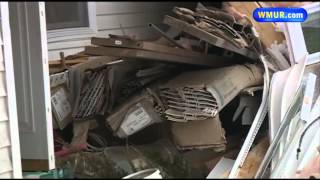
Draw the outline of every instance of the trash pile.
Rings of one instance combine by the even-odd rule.
[[[215,166],[223,158],[235,158],[240,149],[240,145],[251,124],[261,102],[261,94],[265,70],[259,56],[263,47],[250,20],[246,18],[238,20],[228,13],[218,9],[209,9],[199,3],[195,11],[178,6],[173,9],[174,17],[166,15],[162,22],[170,27],[165,32],[153,24],[149,25],[150,29],[160,33],[160,38],[154,41],[138,40],[128,36],[111,35],[107,38],[91,37],[91,46],[87,46],[83,52],[67,57],[61,56],[60,62],[50,66],[52,95],[52,105],[55,133],[56,167],[70,166],[75,177],[95,177],[122,178],[138,171],[154,168],[160,171],[161,177],[181,178],[194,177],[203,178],[207,176],[214,166],[205,166],[215,158]],[[285,68],[288,64],[276,64],[274,60],[268,61],[271,71]],[[280,57],[275,45],[269,49],[274,58]],[[229,141],[232,136],[237,140]]]

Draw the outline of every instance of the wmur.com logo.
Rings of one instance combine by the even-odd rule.
[[[295,8],[289,7],[285,8],[281,7],[275,7],[271,8],[259,8],[255,9],[252,15],[257,22],[303,22],[307,19],[308,15],[307,11],[303,8]]]

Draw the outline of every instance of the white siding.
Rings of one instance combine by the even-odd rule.
[[[17,120],[13,114],[14,110],[13,104],[15,104],[15,95],[12,91],[14,88],[14,81],[12,81],[13,74],[11,54],[11,45],[9,24],[8,9],[8,2],[1,2],[0,5],[0,56],[0,178],[21,178],[21,174],[20,153],[19,141],[18,141],[13,137],[18,137],[18,131]]]
[[[5,74],[4,67],[3,56],[0,56],[0,178],[8,178],[12,177],[12,168],[11,154],[10,150],[11,148],[10,137],[10,133],[8,111],[7,95],[5,83]],[[2,55],[2,48],[0,48],[0,55]]]
[[[98,37],[108,37],[108,34],[124,35],[135,35],[139,39],[153,39],[158,35],[152,29],[148,29],[148,23],[152,23],[158,25],[160,25],[165,14],[169,14],[174,6],[179,6],[194,7],[194,3],[172,2],[96,2],[96,17],[97,29],[98,31],[96,35]],[[52,43],[48,43],[49,55],[49,60],[54,60],[59,59],[59,52],[63,51],[66,56],[83,50],[85,46],[90,45],[90,37],[86,38],[76,39],[56,42]]]

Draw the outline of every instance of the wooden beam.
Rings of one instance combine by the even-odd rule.
[[[65,64],[68,65],[74,64],[83,63],[88,61],[88,58],[79,58],[77,59],[69,60],[65,60]],[[50,66],[55,65],[61,65],[62,61],[60,60],[53,60],[49,61],[49,64]]]
[[[240,169],[239,173],[238,178],[254,178],[255,175],[266,153],[269,146],[269,141],[267,137],[265,137],[254,147],[252,149],[248,154],[246,160],[243,165]]]
[[[232,60],[228,60],[228,58],[216,56],[215,58],[211,59],[194,58],[179,56],[171,54],[167,54],[158,52],[148,51],[136,49],[125,48],[103,47],[96,47],[88,46],[86,47],[85,48],[85,52],[90,55],[100,55],[111,56],[127,58],[132,58],[150,60],[162,61],[176,63],[182,63],[195,65],[199,65],[213,67],[220,67],[233,64]]]
[[[189,57],[207,59],[211,59],[216,58],[216,56],[211,55],[184,49],[172,47],[155,43],[153,42],[139,41],[123,39],[107,38],[95,38],[95,37],[91,39],[91,44],[100,46],[111,47],[122,47],[136,49],[137,49],[160,52],[169,54],[173,54],[175,55]]]

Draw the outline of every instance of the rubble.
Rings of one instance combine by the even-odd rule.
[[[225,132],[221,125],[220,120],[218,116],[202,121],[193,121],[184,123],[176,122],[171,122],[171,132],[173,136],[174,141],[178,149],[182,150],[191,149],[204,149],[208,148],[212,149],[216,152],[220,152],[225,151],[226,147],[226,143]]]
[[[157,31],[161,37],[152,41],[134,39],[130,36],[110,34],[108,38],[92,37],[90,46],[86,46],[84,51],[51,63],[51,79],[53,116],[57,131],[66,131],[72,138],[63,142],[57,136],[57,166],[71,166],[75,178],[125,178],[145,177],[151,174],[161,178],[181,178],[200,177],[215,178],[228,177],[232,169],[238,168],[237,154],[245,156],[249,153],[244,165],[240,163],[242,167],[239,177],[253,177],[268,147],[265,139],[261,141],[249,152],[253,140],[247,143],[248,152],[242,152],[239,146],[244,142],[243,131],[248,132],[248,128],[257,128],[249,131],[248,136],[252,135],[254,139],[265,117],[269,93],[269,76],[275,71],[271,89],[271,103],[280,102],[275,91],[274,82],[281,72],[292,72],[287,54],[287,47],[283,44],[270,43],[263,34],[262,41],[255,31],[256,23],[247,18],[239,19],[226,12],[208,8],[199,3],[194,10],[181,7],[173,7],[173,16],[165,15],[162,23],[170,26],[166,32],[153,24],[149,24],[150,29]],[[277,106],[270,107],[269,119],[284,115]],[[276,128],[280,128],[279,124],[271,124],[272,138],[276,135]],[[285,89],[292,100],[295,93],[291,93],[288,82]],[[195,152],[206,154],[202,160]],[[228,132],[229,126],[236,127],[234,132]],[[282,39],[281,35],[275,33],[275,39]],[[289,109],[289,101],[282,106]],[[237,137],[236,141],[230,138],[230,134]],[[303,71],[299,64],[294,66],[299,70]],[[148,142],[147,137],[152,137],[153,143]],[[221,111],[226,111],[227,116],[222,116]],[[139,137],[139,143],[133,141]],[[236,120],[241,119],[241,124]]]
[[[161,87],[161,96],[163,97],[166,107],[166,117],[170,120],[182,122],[192,120],[204,120],[213,117],[231,101],[234,97],[238,95],[240,91],[247,87],[259,85],[262,83],[262,70],[257,65],[253,65],[239,65],[222,68],[206,70],[187,72],[181,74]]]

